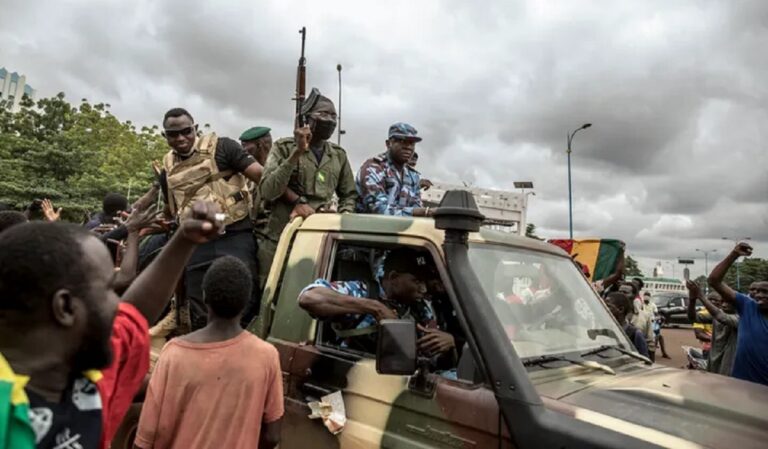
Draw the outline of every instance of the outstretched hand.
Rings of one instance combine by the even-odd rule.
[[[134,209],[132,213],[126,218],[125,225],[129,233],[134,232],[138,232],[145,228],[149,227],[157,221],[156,214],[157,216],[157,208],[153,206],[146,209],[147,210]]]
[[[182,221],[179,231],[182,237],[196,244],[202,244],[214,239],[219,236],[219,231],[223,228],[224,224],[222,220],[217,220],[217,215],[221,211],[217,204],[210,202],[197,201],[192,208],[189,217]]]
[[[47,221],[52,222],[59,221],[62,209],[63,208],[54,209],[52,202],[48,199],[44,199],[41,204],[42,213]]]

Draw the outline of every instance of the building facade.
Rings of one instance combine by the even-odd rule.
[[[466,190],[473,194],[479,210],[485,217],[484,226],[502,231],[525,235],[526,223],[526,211],[527,207],[525,195],[517,192],[496,190],[473,187],[466,187],[435,182],[431,188],[422,192],[421,196],[425,206],[437,207],[447,191],[454,190]]]
[[[26,75],[20,75],[16,72],[10,72],[4,67],[0,69],[0,101],[5,102],[5,107],[15,112],[19,110],[21,100],[25,94],[34,100],[36,93],[35,89],[26,84]]]

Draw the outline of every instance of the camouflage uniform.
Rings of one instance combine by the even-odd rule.
[[[338,213],[353,212],[357,196],[354,179],[345,150],[341,147],[328,141],[324,143],[322,157],[319,163],[312,150],[308,150],[296,163],[290,161],[290,155],[297,149],[293,138],[284,138],[275,141],[266,163],[260,189],[262,198],[271,211],[259,243],[259,258],[261,269],[268,273],[282,231],[289,221],[294,205],[288,204],[278,199],[288,187],[307,200],[307,204],[315,210],[329,205],[332,201],[334,193],[338,196]]]
[[[355,180],[357,192],[359,197],[356,207],[356,212],[401,216],[412,216],[414,208],[422,208],[420,184],[420,173],[413,168],[406,164],[401,173],[385,152],[366,161],[360,169]]]
[[[333,320],[333,329],[343,336],[336,342],[342,347],[356,349],[371,353],[376,353],[377,331],[377,320],[371,315],[348,314]],[[395,311],[400,319],[412,318],[420,325],[427,328],[438,328],[434,310],[430,302],[425,300],[419,301],[412,304],[404,304],[399,302],[387,300],[383,289],[378,285],[379,291],[376,299]],[[330,282],[324,279],[317,279],[316,281],[303,289],[300,295],[309,290],[320,287],[329,288],[341,294],[363,299],[370,298],[368,286],[363,281],[344,281]]]

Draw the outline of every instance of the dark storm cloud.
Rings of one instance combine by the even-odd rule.
[[[308,84],[336,99],[336,63],[344,64],[343,140],[354,166],[382,150],[387,128],[394,121],[406,121],[416,126],[425,140],[418,145],[422,173],[436,180],[512,190],[514,180],[534,180],[537,196],[531,197],[529,217],[545,236],[564,236],[568,231],[566,133],[588,121],[595,125],[575,136],[573,158],[574,229],[578,235],[624,238],[639,257],[672,258],[697,246],[718,243],[721,235],[747,233],[768,251],[768,179],[765,175],[768,110],[768,4],[762,1],[534,2],[495,1],[480,6],[461,1],[378,4],[363,2],[235,2],[141,1],[135,2],[11,2],[0,17],[0,64],[28,75],[29,82],[46,96],[64,90],[72,100],[108,101],[117,115],[141,124],[156,124],[166,108],[187,106],[201,123],[210,123],[217,132],[233,136],[252,124],[269,124],[277,137],[291,133],[295,66],[299,49],[298,27],[307,25]]]

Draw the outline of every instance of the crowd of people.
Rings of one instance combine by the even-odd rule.
[[[144,386],[149,369],[150,329],[168,309],[171,297],[186,296],[192,332],[172,340],[162,351],[148,387],[136,442],[137,447],[275,447],[279,441],[283,402],[279,359],[275,348],[242,329],[259,312],[259,298],[281,231],[291,219],[323,212],[376,213],[406,216],[430,216],[432,211],[421,206],[420,188],[430,186],[415,169],[416,128],[401,122],[389,127],[385,152],[367,161],[354,177],[344,149],[329,141],[336,125],[335,106],[315,89],[302,110],[307,125],[296,129],[293,137],[272,141],[269,127],[252,127],[241,134],[239,142],[212,134],[202,135],[189,112],[180,108],[170,109],[163,118],[163,133],[171,149],[161,161],[154,186],[132,205],[120,193],[106,195],[102,210],[81,226],[60,222],[61,212],[48,199],[34,202],[26,211],[0,210],[0,384],[9,386],[8,394],[0,398],[11,413],[0,416],[0,447],[107,447],[134,398]],[[201,411],[209,401],[223,396],[245,398],[222,416],[182,412],[192,407]],[[448,340],[434,329],[425,329],[424,346],[438,351]],[[215,371],[224,369],[238,382],[214,383]],[[158,195],[164,198],[162,211],[154,207]],[[252,426],[254,416],[261,416],[262,426]],[[198,391],[192,404],[188,392]],[[36,212],[45,221],[31,220]]]
[[[259,302],[282,231],[292,218],[327,212],[429,217],[435,212],[422,204],[421,191],[432,184],[416,171],[418,131],[402,121],[389,126],[384,151],[366,160],[354,174],[344,149],[330,141],[337,120],[334,103],[314,88],[301,110],[307,126],[297,127],[293,136],[273,141],[269,127],[250,127],[236,140],[200,132],[191,114],[181,107],[168,110],[161,126],[170,149],[159,165],[154,186],[132,205],[122,194],[108,194],[101,210],[82,226],[60,222],[61,212],[48,199],[37,203],[45,222],[29,222],[30,212],[0,211],[0,385],[9,385],[7,395],[0,397],[7,414],[0,413],[0,448],[107,447],[137,392],[144,388],[149,369],[150,327],[169,311],[171,298],[187,303],[191,331],[165,344],[149,381],[135,444],[141,449],[185,447],[274,447],[279,444],[283,402],[280,362],[276,349],[243,329],[259,314]],[[390,251],[379,260],[378,288],[356,282],[330,282],[320,279],[303,289],[298,304],[313,316],[333,321],[339,343],[373,351],[377,323],[380,319],[410,317],[417,319],[420,351],[454,367],[464,340],[458,325],[435,303],[419,301],[426,293],[440,295],[435,268],[420,253],[404,249]],[[690,287],[692,295],[703,302],[716,325],[709,354],[711,371],[768,385],[768,283],[758,283],[748,296],[731,290],[721,280],[735,258],[752,252],[743,243],[710,274],[709,282],[724,304],[732,304],[738,316]],[[623,262],[615,273],[595,286],[639,353],[655,361],[656,347],[668,358],[651,298],[641,296],[642,279],[623,281]],[[229,397],[226,412],[209,405]],[[220,372],[226,372],[228,381],[220,381]],[[163,208],[154,207],[161,196]]]

